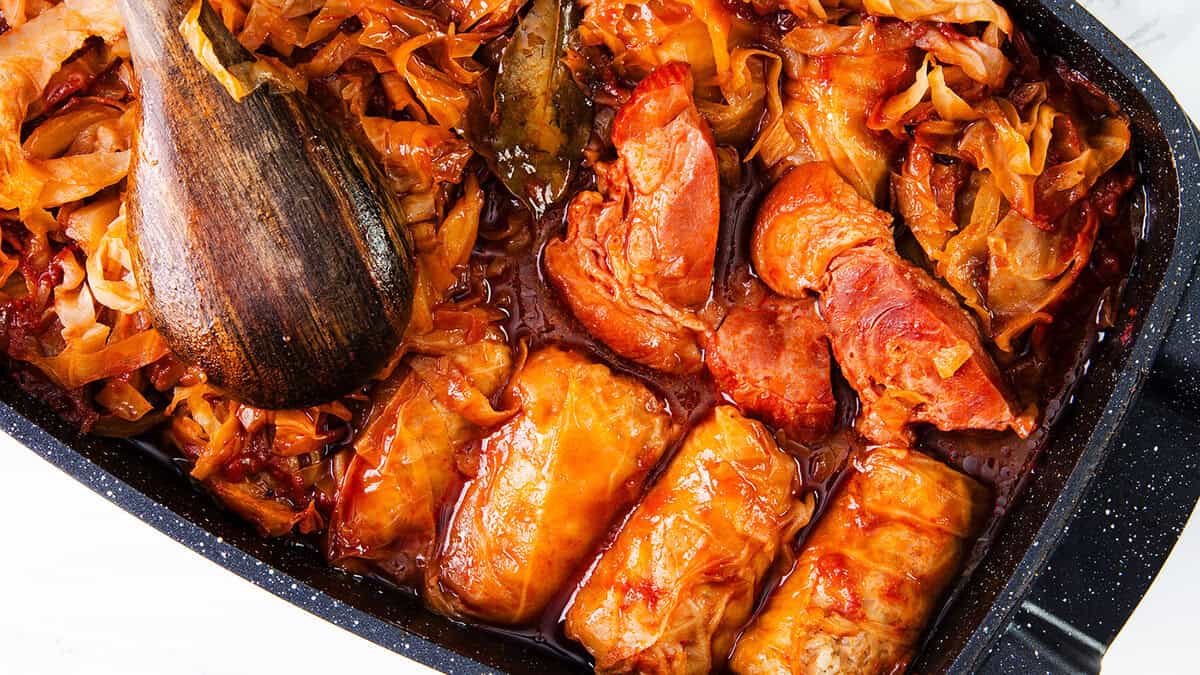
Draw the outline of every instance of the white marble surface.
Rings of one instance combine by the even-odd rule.
[[[196,555],[133,518],[0,434],[0,474],[5,484],[0,493],[0,543],[0,674],[49,675],[84,673],[91,675],[242,675],[250,673],[386,673],[404,675],[429,671],[290,605]],[[1197,673],[1195,638],[1200,589],[1194,575],[1200,567],[1200,526],[1193,519],[1163,572],[1104,661],[1109,675]],[[1088,0],[1083,3],[1130,42],[1165,79],[1188,109],[1200,111],[1200,79],[1193,50],[1200,39],[1200,4],[1195,0]]]

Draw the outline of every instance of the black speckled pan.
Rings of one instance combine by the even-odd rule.
[[[1190,123],[1162,82],[1117,38],[1072,0],[1011,0],[1005,3],[1023,28],[1046,49],[1060,54],[1118,101],[1133,119],[1135,151],[1144,176],[1145,235],[1121,313],[1132,340],[1101,342],[1036,471],[983,560],[931,634],[914,672],[1095,672],[1105,648],[1134,607],[1173,545],[1200,492],[1200,356],[1191,312],[1200,318],[1200,288],[1194,288],[1176,322],[1200,244],[1200,156]],[[531,646],[455,624],[426,612],[416,600],[373,581],[357,579],[330,569],[316,552],[288,541],[266,540],[196,490],[170,460],[148,462],[147,453],[128,443],[82,436],[7,382],[0,385],[0,428],[81,482],[193,550],[292,603],[398,653],[446,672],[560,673],[571,666]]]

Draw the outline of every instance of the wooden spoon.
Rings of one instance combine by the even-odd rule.
[[[178,29],[191,0],[119,0],[139,81],[140,119],[127,204],[136,275],[155,325],[179,357],[203,368],[211,381],[240,401],[266,408],[298,407],[332,400],[362,386],[394,354],[409,320],[413,289],[413,255],[401,209],[372,157],[303,95],[270,93],[263,86],[238,103],[192,53]],[[205,2],[200,21],[216,52],[252,61]]]

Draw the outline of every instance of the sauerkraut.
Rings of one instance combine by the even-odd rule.
[[[136,435],[156,429],[193,464],[192,474],[268,535],[321,528],[346,461],[330,461],[330,449],[350,436],[353,413],[343,402],[297,411],[261,411],[241,405],[206,383],[203,372],[178,363],[144,312],[128,246],[122,202],[136,122],[134,75],[115,0],[0,3],[0,215],[4,236],[0,256],[0,345],[24,384],[88,430],[114,435]],[[485,69],[473,56],[513,16],[518,4],[468,3],[454,11],[461,24],[442,13],[412,8],[390,0],[307,2],[221,0],[212,4],[245,47],[255,52],[269,76],[299,85],[340,108],[345,121],[375,150],[401,202],[419,250],[414,314],[403,351],[445,352],[477,341],[482,332],[469,326],[494,322],[494,313],[444,303],[459,280],[473,248],[484,201],[479,178],[465,169],[475,153],[461,133],[467,108],[478,95]],[[203,52],[201,34],[183,29],[195,48]]]

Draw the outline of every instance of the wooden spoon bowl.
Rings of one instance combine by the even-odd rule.
[[[398,346],[409,319],[413,289],[413,252],[399,205],[373,158],[301,93],[271,94],[263,86],[238,103],[191,53],[178,28],[187,8],[185,0],[120,0],[139,81],[140,120],[127,204],[137,277],[153,321],[180,359],[201,366],[213,383],[244,403],[267,408],[297,407],[328,401],[357,389],[382,368]],[[241,50],[206,2],[201,20],[218,51]]]

